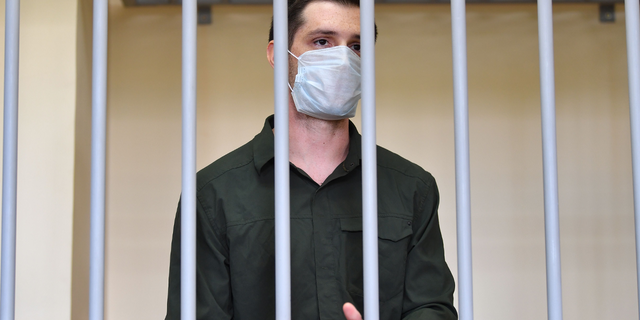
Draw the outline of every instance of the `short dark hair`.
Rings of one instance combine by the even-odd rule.
[[[303,23],[302,13],[308,4],[315,1],[324,1],[336,3],[347,7],[351,6],[355,7],[359,7],[359,0],[288,0],[288,46],[290,49],[293,42],[294,36]],[[272,17],[271,25],[269,33],[269,41],[272,41],[274,37],[273,24],[273,19]],[[375,36],[377,40],[377,26],[373,26],[375,27]]]

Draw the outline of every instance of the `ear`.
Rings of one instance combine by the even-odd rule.
[[[272,67],[273,69],[274,65],[274,42],[275,41],[271,40],[268,45],[267,48],[267,59]]]

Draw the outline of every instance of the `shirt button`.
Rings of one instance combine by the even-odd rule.
[[[408,226],[411,226],[412,224],[411,220],[410,222],[409,220],[407,223]]]

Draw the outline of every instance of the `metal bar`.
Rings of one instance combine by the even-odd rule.
[[[182,47],[182,156],[182,188],[181,211],[181,319],[186,320],[196,319],[196,114],[197,78],[196,74],[197,60],[197,0],[184,0],[182,8]]]
[[[640,308],[640,38],[639,31],[640,27],[639,18],[639,0],[625,0],[625,12],[628,68],[629,96],[631,135],[633,178],[636,246],[638,305]]]
[[[376,141],[375,57],[375,24],[374,20],[375,8],[373,0],[362,0],[360,6],[361,44],[362,112],[362,169],[363,233],[363,266],[364,312],[367,320],[379,320],[378,247],[377,168]]]
[[[556,131],[555,108],[553,39],[552,0],[538,0],[538,23],[540,59],[541,105],[543,154],[544,196],[545,220],[546,257],[548,320],[562,320],[562,315],[561,275],[560,260],[559,217],[558,192],[557,163]]]
[[[91,187],[91,220],[90,253],[90,291],[89,320],[102,320],[104,316],[104,276],[105,232],[105,169],[106,147],[106,118],[107,64],[108,0],[94,0],[93,52],[92,95],[92,134]]]
[[[20,0],[6,0],[5,25],[5,64],[4,87],[4,112],[3,157],[2,222],[2,241],[0,287],[0,320],[13,320],[15,315],[15,271],[16,249],[16,228],[17,174],[18,97],[19,90],[19,42]]]
[[[459,312],[461,320],[473,320],[473,312],[472,261],[470,199],[469,130],[468,117],[468,90],[467,67],[466,30],[466,12],[464,0],[451,0],[452,26],[453,73],[454,79],[454,110],[455,144],[456,194],[457,222],[458,271],[459,299]]]
[[[288,116],[289,106],[288,69],[288,6],[286,0],[274,0],[273,8],[274,30],[274,110],[275,116],[274,120],[275,138],[274,144],[275,188],[275,242],[276,264],[276,320],[291,320],[291,270],[290,247],[290,208],[289,143],[289,120]]]

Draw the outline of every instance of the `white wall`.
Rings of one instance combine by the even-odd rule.
[[[39,1],[35,0],[21,0],[19,119],[17,231],[16,298],[16,319],[66,319],[70,318],[71,290],[71,256],[73,205],[74,140],[76,64],[76,0]],[[4,6],[2,6],[2,34],[4,39]]]
[[[546,317],[545,268],[536,9],[534,5],[470,5],[468,9],[469,84],[471,136],[472,201],[476,319],[538,319]],[[623,9],[618,5],[618,21],[612,25],[599,23],[597,5],[555,5],[555,25],[562,252],[566,319],[637,318],[626,74]],[[125,8],[113,1],[110,80],[110,130],[109,315],[112,319],[161,317],[164,309],[170,235],[179,188],[180,76],[180,12],[178,8]],[[420,164],[435,175],[441,190],[441,220],[449,263],[456,270],[455,207],[450,22],[448,5],[378,5],[375,14],[380,33],[377,45],[378,125],[379,143]],[[269,6],[217,6],[213,8],[213,25],[199,27],[198,166],[203,166],[250,139],[259,130],[265,116],[272,112],[272,72],[264,56],[271,11]]]
[[[563,292],[565,319],[632,319],[638,317],[635,263],[623,5],[617,5],[617,22],[610,24],[599,23],[597,4],[554,5]],[[469,5],[467,9],[475,315],[475,319],[545,319],[546,302],[537,27],[535,5]],[[180,188],[180,7],[124,8],[119,0],[110,0],[107,228],[107,319],[159,319],[164,315],[171,230]],[[87,30],[86,7],[70,0],[47,1],[23,0],[19,192],[18,319],[69,319],[71,299],[71,241],[74,249],[74,319],[84,319],[82,291],[86,289],[86,231],[76,228],[71,238],[72,218],[78,226],[86,223],[86,172]],[[442,194],[440,212],[448,262],[456,274],[455,208],[450,13],[448,5],[378,5],[375,12],[380,34],[377,45],[378,143],[417,163],[435,175]],[[271,10],[269,6],[213,6],[213,25],[198,27],[198,167],[202,167],[252,138],[272,111],[272,71],[265,57]]]

